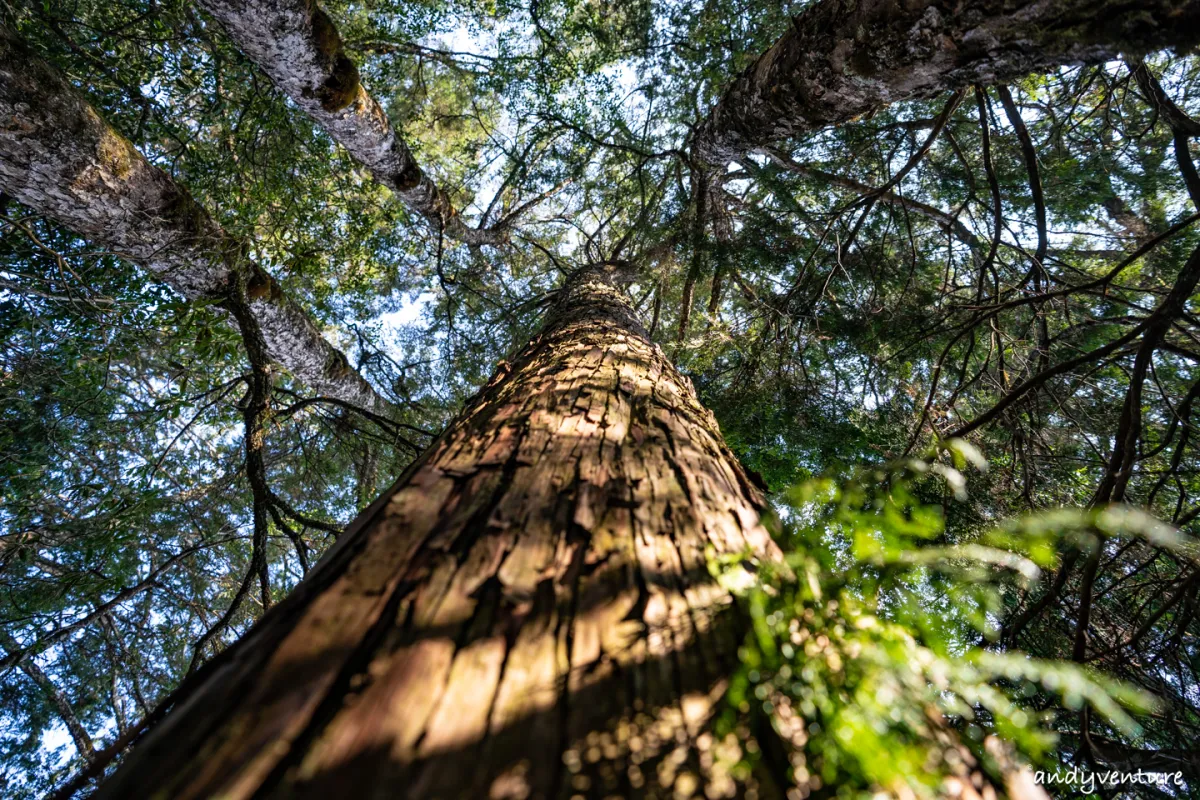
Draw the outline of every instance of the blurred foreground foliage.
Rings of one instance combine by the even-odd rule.
[[[967,501],[965,469],[987,469],[977,449],[962,440],[949,440],[920,459],[906,459],[878,467],[843,470],[805,480],[779,496],[781,562],[752,564],[736,556],[710,557],[714,576],[741,596],[750,621],[720,729],[762,730],[769,723],[781,743],[800,798],[825,788],[840,797],[943,797],[946,781],[969,780],[981,769],[1001,784],[1024,764],[1052,771],[1081,756],[1057,749],[1059,712],[1089,710],[1095,723],[1135,742],[1143,732],[1137,717],[1160,709],[1155,696],[1086,665],[997,649],[1006,595],[1032,585],[1071,548],[1090,553],[1108,540],[1135,538],[1198,562],[1196,542],[1139,510],[1118,504],[1096,509],[1067,508],[1030,514],[994,526],[948,525],[946,504]]]

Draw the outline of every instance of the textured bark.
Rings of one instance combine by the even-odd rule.
[[[385,111],[361,84],[357,67],[344,51],[341,37],[329,17],[311,0],[200,0],[200,5],[218,21],[241,50],[270,77],[276,86],[382,183],[396,192],[405,204],[431,221],[435,228],[454,239],[473,245],[504,243],[508,237],[502,228],[475,229],[461,219],[447,193],[422,172],[405,142],[394,129]]]
[[[763,501],[687,382],[648,339],[610,275],[595,268],[572,279],[543,329],[510,364],[502,362],[494,377],[398,483],[359,518],[300,586],[209,667],[204,683],[143,742],[99,793],[100,798],[371,798],[637,796],[703,780],[715,791],[732,791],[728,779],[712,775],[711,740],[701,732],[738,649],[725,609],[732,598],[706,571],[706,550],[778,557],[761,517]]]
[[[1200,40],[1200,0],[965,0],[955,3],[938,0],[914,0],[902,4],[886,0],[821,0],[793,19],[793,27],[734,81],[698,131],[694,145],[696,155],[720,167],[763,146],[827,126],[845,123],[901,100],[928,97],[974,84],[1008,83],[1032,73],[1060,65],[1104,61],[1124,52],[1139,52],[1171,46],[1190,46]]]
[[[349,364],[345,356],[325,340],[305,311],[285,295],[275,280],[247,258],[243,244],[226,233],[172,177],[150,163],[131,143],[109,126],[57,70],[31,53],[7,27],[0,26],[0,188],[31,208],[93,242],[107,246],[146,269],[189,299],[224,300],[232,290],[245,293],[272,358],[315,391],[370,410],[385,410],[389,405]]]

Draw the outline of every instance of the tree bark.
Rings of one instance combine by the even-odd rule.
[[[1200,38],[1200,0],[965,0],[956,4],[935,0],[896,3],[874,0],[821,0],[793,19],[793,26],[731,84],[697,132],[693,147],[697,156],[723,169],[727,163],[771,143],[874,113],[889,104],[982,84],[1006,83],[1059,65],[1103,61],[1125,52],[1139,52],[1171,46],[1193,46]]]
[[[385,111],[361,84],[357,67],[344,51],[342,39],[328,15],[311,0],[200,0],[200,5],[219,22],[241,51],[270,77],[276,86],[382,183],[396,192],[405,204],[429,220],[439,232],[470,245],[501,244],[508,238],[503,226],[479,229],[468,226],[457,212],[448,194],[423,173],[405,142],[394,129]]]
[[[247,257],[243,244],[225,232],[186,190],[137,151],[131,143],[108,125],[58,71],[32,53],[11,31],[0,25],[0,188],[26,205],[90,241],[110,247],[190,299],[225,300],[231,292],[244,292],[272,358],[317,392],[378,413],[390,406],[350,365],[345,356],[323,338],[316,325],[298,304],[286,296],[277,281]]]
[[[400,481],[356,520],[304,582],[210,666],[205,683],[133,752],[98,797],[242,798],[343,796],[351,786],[356,797],[566,797],[587,783],[595,793],[633,796],[668,772],[702,771],[671,756],[695,740],[736,658],[736,641],[721,612],[732,598],[706,571],[706,550],[776,559],[778,552],[761,520],[764,500],[723,442],[712,414],[701,406],[691,385],[649,341],[607,268],[592,268],[571,279],[541,333],[492,379]]]

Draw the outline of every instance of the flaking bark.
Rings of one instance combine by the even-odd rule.
[[[100,792],[99,798],[324,798],[352,793],[361,798],[640,796],[702,774],[715,796],[734,791],[726,776],[713,775],[701,733],[738,649],[724,613],[732,598],[706,571],[706,551],[773,558],[778,554],[761,520],[764,500],[722,441],[713,415],[701,406],[691,385],[647,338],[609,271],[595,268],[572,279],[544,328],[510,364],[505,363],[450,427],[389,491],[359,518],[300,586],[210,666],[207,681],[140,746]]]
[[[723,169],[728,162],[772,143],[868,115],[896,101],[929,97],[971,85],[1005,83],[1060,65],[1103,61],[1124,53],[1193,45],[1200,40],[1200,0],[967,0],[955,3],[933,0],[898,3],[887,0],[821,0],[793,19],[793,26],[731,84],[698,131],[694,143],[695,155]]]
[[[223,301],[234,291],[244,293],[272,358],[317,392],[378,413],[390,406],[349,364],[343,353],[326,341],[306,312],[285,294],[275,280],[246,256],[242,243],[226,233],[183,187],[144,157],[129,141],[114,130],[54,68],[37,57],[8,29],[0,25],[0,188],[32,209],[93,242],[107,246],[142,267],[187,298]]]
[[[311,0],[200,0],[199,4],[218,21],[241,51],[268,75],[276,86],[382,183],[396,192],[405,204],[429,220],[439,232],[470,245],[501,244],[508,238],[504,228],[473,228],[464,222],[447,193],[422,172],[405,141],[399,136],[383,108],[360,83],[358,68],[345,52],[340,35],[327,14]]]

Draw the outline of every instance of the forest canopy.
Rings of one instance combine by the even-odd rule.
[[[1185,797],[1200,794],[1200,470],[1194,409],[1200,399],[1200,58],[1200,4],[1192,0],[1007,2],[476,0],[0,0],[0,790],[5,796],[194,797],[338,796],[351,788],[424,797],[660,796]],[[1032,778],[1073,769],[1179,775],[1177,779],[1096,788]]]

